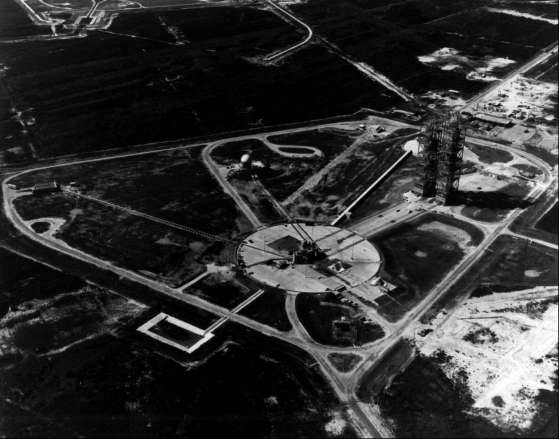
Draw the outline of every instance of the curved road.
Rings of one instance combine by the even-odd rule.
[[[302,27],[306,34],[305,38],[303,40],[288,48],[275,53],[268,55],[263,59],[267,62],[272,62],[286,56],[310,42],[313,37],[313,31],[310,26],[309,26],[290,12],[283,8],[278,5],[271,0],[264,0],[281,15],[283,15],[287,17],[298,24]]]
[[[376,366],[383,356],[400,338],[406,336],[409,329],[453,284],[477,262],[483,253],[501,233],[506,233],[508,227],[521,212],[518,208],[502,222],[488,232],[482,244],[443,279],[424,300],[399,322],[397,327],[380,343],[358,348],[336,348],[324,346],[313,341],[300,323],[294,311],[294,298],[288,296],[286,303],[286,310],[294,329],[290,333],[285,333],[202,299],[181,292],[162,283],[126,269],[121,268],[68,246],[61,241],[48,239],[32,232],[18,215],[13,205],[13,199],[18,196],[8,185],[11,180],[20,175],[39,170],[82,163],[95,162],[152,153],[148,151],[138,153],[118,154],[112,157],[95,158],[25,170],[11,175],[2,182],[4,213],[16,228],[27,237],[41,244],[149,287],[156,292],[172,298],[178,301],[190,304],[222,317],[226,317],[265,335],[286,341],[310,353],[332,386],[339,399],[346,403],[363,436],[385,436],[391,434],[384,426],[380,415],[370,406],[358,401],[355,392],[361,379],[367,371]],[[255,226],[260,223],[254,214],[234,189],[220,173],[210,156],[211,151],[220,144],[253,136],[241,136],[237,138],[225,139],[212,143],[205,147],[202,154],[204,163],[222,186],[225,192],[230,195]],[[327,355],[334,352],[354,352],[364,355],[364,359],[349,375],[337,372],[327,359]],[[537,196],[547,189],[553,180],[549,167],[539,159],[525,152],[514,149],[515,153],[522,155],[544,171],[546,185],[541,184],[535,187],[530,195]],[[381,228],[393,226],[410,220],[416,213],[409,214],[407,209],[403,207],[402,213],[389,220],[385,218],[376,223],[376,227],[368,231],[379,231],[378,224],[383,223]],[[479,145],[505,149],[510,148],[480,139],[468,139]],[[183,145],[167,149],[186,148],[193,145]],[[300,130],[307,130],[312,127],[305,127]]]

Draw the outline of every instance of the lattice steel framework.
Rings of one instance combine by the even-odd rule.
[[[460,113],[451,113],[443,117],[434,119],[428,122],[419,138],[423,153],[423,173],[422,196],[427,197],[436,197],[438,201],[446,204],[450,202],[458,189],[465,136],[460,121]]]
[[[423,153],[423,174],[422,195],[425,197],[433,197],[436,193],[436,186],[438,170],[438,153],[441,142],[441,136],[442,130],[437,120],[432,120],[428,122],[418,140],[421,146]]]
[[[461,125],[460,117],[459,113],[451,113],[446,119],[446,130],[444,146],[439,152],[438,161],[438,172],[436,194],[437,200],[445,204],[451,203],[458,191],[461,172],[461,167],[465,137],[464,131]]]

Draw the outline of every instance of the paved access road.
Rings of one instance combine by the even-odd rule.
[[[525,73],[537,65],[545,61],[556,54],[558,50],[558,44],[556,43],[549,46],[544,49],[533,58],[510,73],[501,80],[496,81],[476,95],[469,99],[466,104],[461,110],[462,111],[466,110],[472,112],[477,103],[484,99],[498,89],[515,80],[519,76]]]
[[[375,407],[358,401],[355,393],[361,379],[368,370],[375,367],[397,341],[406,336],[425,312],[465,273],[473,266],[496,238],[504,233],[511,233],[507,228],[521,212],[515,210],[501,223],[483,228],[485,235],[482,244],[445,277],[422,302],[388,330],[385,338],[365,346],[341,348],[321,345],[313,340],[300,322],[295,310],[295,297],[289,295],[286,301],[286,310],[293,327],[290,332],[283,332],[222,307],[185,293],[155,280],[112,264],[70,247],[61,241],[44,237],[33,232],[19,216],[13,205],[13,201],[19,194],[9,186],[10,181],[20,175],[38,170],[144,155],[168,150],[200,146],[196,144],[162,149],[147,151],[86,159],[44,166],[19,172],[5,178],[2,184],[4,214],[23,235],[41,244],[151,288],[154,292],[184,303],[198,307],[223,318],[229,319],[268,336],[280,339],[307,351],[313,357],[340,400],[346,403],[357,428],[363,436],[388,436],[390,432]],[[432,204],[418,201],[410,203],[404,203],[360,221],[346,226],[365,236],[369,236],[408,221],[436,207]],[[211,157],[211,150],[223,143],[284,133],[309,130],[320,126],[310,126],[296,129],[256,135],[238,136],[211,143],[203,151],[204,163],[247,217],[257,227],[260,223],[248,205],[240,203],[242,199],[220,173]],[[333,352],[354,353],[362,358],[361,363],[350,373],[342,373],[336,370],[328,360],[328,355]],[[542,193],[552,184],[556,183],[549,166],[539,159],[515,148],[514,152],[524,157],[542,170],[545,184],[538,184],[529,196],[535,197]],[[468,141],[486,147],[508,149],[512,148],[484,140],[468,138]],[[436,208],[444,214],[444,208]]]
[[[303,40],[287,48],[269,55],[264,58],[265,61],[270,62],[276,61],[284,57],[301,48],[311,41],[313,37],[313,32],[312,28],[300,19],[294,15],[288,10],[280,6],[271,0],[264,0],[268,4],[280,14],[295,22],[296,24],[300,25],[304,32],[305,32],[305,36]]]

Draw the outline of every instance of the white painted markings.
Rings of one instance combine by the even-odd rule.
[[[204,330],[184,321],[171,316],[165,313],[160,313],[140,326],[137,330],[142,333],[160,342],[178,349],[189,354],[192,353],[215,336],[213,332],[229,320],[229,316],[223,316]],[[157,333],[151,330],[161,322],[165,321],[170,324],[201,337],[190,345],[186,345]],[[260,289],[254,293],[234,308],[230,313],[235,314],[254,301],[264,293],[264,289]]]
[[[214,334],[205,331],[195,326],[164,313],[160,313],[147,322],[140,326],[137,330],[160,342],[169,345],[189,354],[193,352],[212,338],[213,338]],[[200,337],[196,342],[188,346],[171,339],[163,336],[152,331],[151,329],[163,321],[165,321],[170,324],[192,333]]]

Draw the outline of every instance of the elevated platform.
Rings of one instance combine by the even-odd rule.
[[[291,292],[321,293],[355,287],[371,280],[379,271],[381,264],[381,257],[375,246],[364,238],[352,231],[329,225],[309,225],[302,223],[276,225],[261,229],[248,236],[240,245],[237,252],[238,265],[244,269],[246,274],[259,282]],[[311,263],[298,263],[294,253],[304,242],[304,235],[308,235],[319,247],[322,255]],[[305,233],[301,237],[300,228]]]

